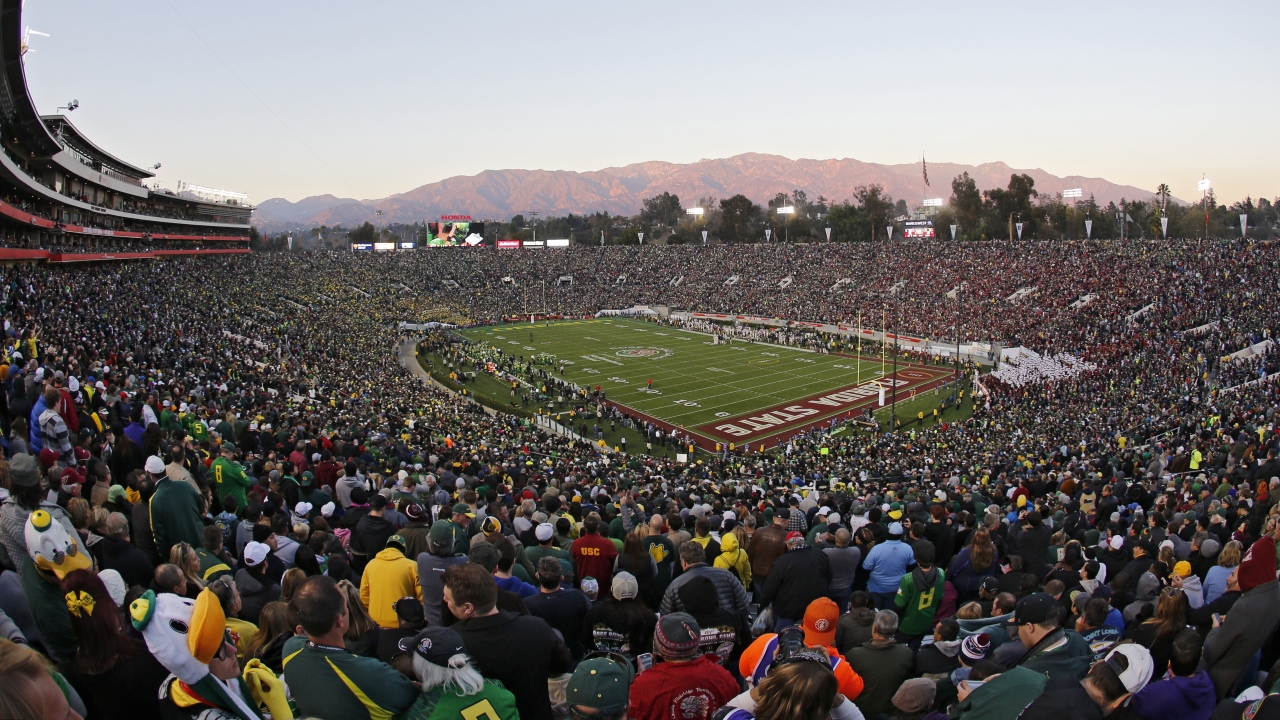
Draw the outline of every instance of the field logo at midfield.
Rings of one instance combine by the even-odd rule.
[[[658,359],[668,357],[671,353],[670,349],[644,346],[644,347],[633,346],[633,347],[614,348],[614,355],[618,357],[631,358]]]

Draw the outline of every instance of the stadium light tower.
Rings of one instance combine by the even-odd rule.
[[[792,206],[784,206],[776,209],[776,213],[780,215],[794,215],[796,209]],[[786,229],[785,242],[789,242],[789,224],[783,224]]]
[[[1202,180],[1197,183],[1197,190],[1202,191],[1202,206],[1204,214],[1205,231],[1203,236],[1208,237],[1208,222],[1209,218],[1207,208],[1207,194],[1211,187],[1211,180],[1202,176]]]
[[[540,212],[531,210],[527,212],[531,218],[530,226],[532,230],[532,242],[536,242],[536,219]]]
[[[1064,200],[1071,199],[1078,199],[1082,198],[1083,188],[1071,188],[1069,189],[1064,189],[1061,195]]]

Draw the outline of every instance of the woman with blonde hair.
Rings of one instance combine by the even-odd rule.
[[[11,718],[56,718],[70,720],[82,720],[82,716],[68,703],[67,697],[59,683],[60,676],[39,653],[24,645],[17,644],[5,639],[0,639],[0,676],[6,680],[0,684],[0,717]]]
[[[285,642],[295,634],[294,629],[298,623],[292,614],[287,603],[280,601],[273,601],[263,607],[258,618],[258,632],[248,640],[244,650],[245,660],[257,658],[279,675],[283,672],[283,647]]]
[[[1229,577],[1241,561],[1243,549],[1240,542],[1233,540],[1226,543],[1222,548],[1217,559],[1217,564],[1208,570],[1203,585],[1203,596],[1205,605],[1212,603],[1227,592]],[[1205,539],[1206,544],[1214,541]]]
[[[304,570],[294,567],[286,571],[282,577],[281,581],[280,600],[286,603],[290,601],[299,584],[308,577]]]
[[[194,549],[189,544],[180,541],[174,544],[170,550],[169,562],[181,569],[189,585],[193,583],[199,589],[205,588],[205,584],[201,578],[200,565],[200,560]]]
[[[352,654],[375,658],[381,629],[368,613],[360,598],[359,588],[346,579],[338,583],[346,598],[350,626],[344,636],[344,646]]]

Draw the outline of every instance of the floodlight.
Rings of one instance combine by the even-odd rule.
[[[692,215],[705,215],[705,209],[701,207],[693,207],[686,210],[686,213]]]
[[[1070,189],[1066,189],[1062,192],[1062,196],[1064,199],[1071,198],[1081,198],[1083,193],[1082,188],[1072,188]]]
[[[1208,191],[1211,187],[1211,180],[1206,178],[1197,183],[1197,190],[1203,192]]]
[[[777,214],[794,214],[795,210],[794,206],[784,206],[776,209]]]
[[[943,204],[943,198],[933,198],[931,199],[923,199],[923,207],[941,207]]]

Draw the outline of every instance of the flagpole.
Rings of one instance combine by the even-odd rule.
[[[856,384],[860,385],[861,354],[860,350],[861,328],[861,310],[858,314],[857,331],[857,346],[856,350],[857,364],[857,375]]]

